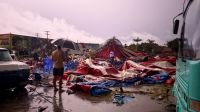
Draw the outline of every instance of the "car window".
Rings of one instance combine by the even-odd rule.
[[[12,61],[12,58],[7,50],[1,50],[0,53],[0,61]]]

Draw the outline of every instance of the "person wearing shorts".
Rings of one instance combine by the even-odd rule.
[[[52,52],[53,69],[53,77],[54,75],[53,80],[53,84],[55,92],[57,89],[58,91],[56,84],[57,78],[59,81],[59,90],[63,89],[62,88],[62,80],[64,72],[64,64],[63,66],[64,58],[64,53],[59,45],[58,47],[57,45],[57,49],[56,50]]]

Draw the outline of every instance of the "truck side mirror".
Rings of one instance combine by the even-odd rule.
[[[177,34],[178,33],[179,25],[179,20],[175,20],[173,24],[173,34]]]

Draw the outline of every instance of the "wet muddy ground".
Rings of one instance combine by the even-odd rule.
[[[29,85],[24,89],[19,89],[0,92],[0,112],[173,112],[175,108],[175,103],[174,98],[171,94],[171,86],[165,85],[155,85],[147,85],[131,86],[127,88],[123,88],[123,95],[133,96],[134,98],[127,102],[121,105],[115,104],[112,99],[114,94],[119,93],[119,88],[111,88],[113,92],[102,96],[95,97],[88,94],[87,93],[77,92],[70,94],[67,93],[67,87],[62,88],[66,91],[58,92],[60,91],[54,92],[53,87],[46,85],[42,85],[35,87]]]

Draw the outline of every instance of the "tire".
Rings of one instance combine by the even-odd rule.
[[[24,89],[25,87],[28,83],[26,82],[20,82],[22,83],[18,84],[19,85],[15,88],[20,89]]]

